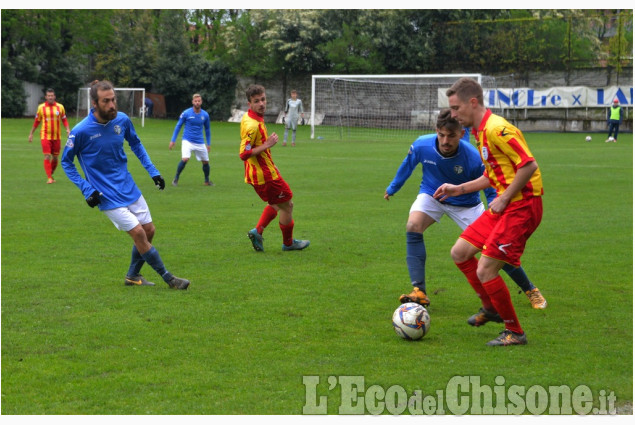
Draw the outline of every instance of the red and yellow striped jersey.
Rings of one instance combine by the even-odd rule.
[[[255,113],[251,109],[242,117],[240,128],[241,138],[241,142],[239,154],[245,165],[245,183],[256,185],[261,185],[267,182],[277,180],[281,178],[280,174],[272,159],[270,149],[268,149],[255,156],[250,156],[252,149],[261,145],[266,141],[268,136],[266,127],[264,123],[264,118]]]
[[[64,106],[61,104],[56,102],[52,104],[45,102],[38,106],[34,124],[34,128],[42,121],[42,126],[40,132],[40,136],[42,140],[61,140],[61,133],[62,123],[66,128],[68,124]]]
[[[529,149],[522,132],[503,118],[494,114],[488,109],[478,129],[473,131],[477,141],[477,146],[485,167],[485,174],[489,179],[491,184],[496,190],[499,195],[509,186],[515,177],[517,170],[535,159]],[[512,198],[510,202],[526,199],[536,196],[540,196],[544,193],[540,169],[537,169],[523,189]]]

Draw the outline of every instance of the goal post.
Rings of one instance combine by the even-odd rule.
[[[146,112],[145,103],[145,88],[115,88],[118,110],[125,113],[131,118],[141,118],[141,127],[144,127],[144,120]],[[77,101],[77,120],[88,115],[91,108],[91,101],[89,93],[90,88],[84,87],[79,89]]]
[[[485,77],[478,73],[459,74],[368,75],[312,75],[311,115],[311,138],[351,139],[374,140],[417,137],[422,134],[435,131],[437,117],[443,103],[442,94],[461,77],[473,78],[485,87],[495,85],[495,78]]]

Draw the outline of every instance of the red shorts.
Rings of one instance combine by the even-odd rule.
[[[41,142],[42,150],[43,154],[52,155],[57,156],[58,154],[59,156],[61,143],[60,140],[50,140],[42,139]]]
[[[520,258],[523,253],[527,240],[536,229],[541,222],[543,210],[541,197],[533,197],[526,200],[517,201],[509,204],[502,214],[495,214],[487,210],[480,217],[464,230],[460,237],[482,251],[482,255],[506,262],[516,267],[520,266]]]
[[[253,185],[256,192],[262,200],[270,204],[279,204],[287,202],[292,199],[293,194],[290,188],[284,179],[280,178],[280,179],[268,182],[262,185]]]

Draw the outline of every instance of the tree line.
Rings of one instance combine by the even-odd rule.
[[[55,88],[58,100],[72,108],[76,103],[77,90],[95,79],[109,79],[118,87],[140,87],[165,96],[169,116],[174,116],[189,105],[194,91],[213,101],[204,105],[213,119],[226,119],[231,109],[238,76],[260,79],[279,78],[301,74],[400,74],[478,72],[488,75],[565,70],[598,66],[632,67],[632,10],[271,10],[200,9],[195,10],[2,10],[2,117],[21,116],[25,107],[25,94],[21,82],[28,81]]]

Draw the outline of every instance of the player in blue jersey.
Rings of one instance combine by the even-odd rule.
[[[182,138],[182,158],[178,165],[176,174],[172,182],[173,186],[177,186],[180,175],[190,158],[193,151],[198,161],[202,162],[202,167],[204,175],[204,185],[210,186],[214,186],[209,177],[210,173],[209,154],[211,143],[210,118],[208,113],[202,109],[202,98],[200,94],[194,94],[192,100],[192,107],[183,111],[175,127],[174,132],[169,147],[171,151],[174,146],[179,133],[182,126],[185,125]],[[203,129],[205,132],[205,140],[203,137]]]
[[[438,187],[445,183],[460,184],[481,177],[485,170],[478,151],[464,139],[465,129],[452,117],[449,109],[445,109],[437,116],[437,133],[419,137],[411,146],[407,155],[384,194],[386,200],[398,192],[417,166],[422,163],[423,176],[418,195],[411,208],[406,228],[407,250],[406,262],[414,290],[409,294],[401,295],[400,302],[415,302],[426,306],[430,304],[426,289],[425,273],[426,251],[423,234],[427,228],[441,219],[444,214],[449,216],[463,230],[485,211],[478,192],[468,193],[439,202],[432,196]],[[507,264],[504,269],[529,298],[534,308],[546,308],[546,302],[538,290],[527,277],[522,267],[515,268]],[[496,192],[492,187],[484,190],[489,204],[496,196]]]
[[[118,112],[114,88],[109,81],[96,81],[91,85],[90,94],[93,106],[89,115],[73,128],[66,143],[62,158],[62,166],[67,176],[82,192],[88,205],[92,208],[96,206],[109,217],[117,229],[125,231],[133,238],[132,258],[125,280],[127,286],[155,286],[140,274],[143,264],[147,262],[172,289],[187,289],[190,281],[175,276],[167,270],[157,250],[151,243],[155,234],[155,230],[148,206],[127,168],[127,159],[123,146],[125,139],[160,191],[164,189],[165,181],[153,164],[139,138],[130,119],[125,113]],[[74,163],[76,156],[86,178],[80,175]]]

